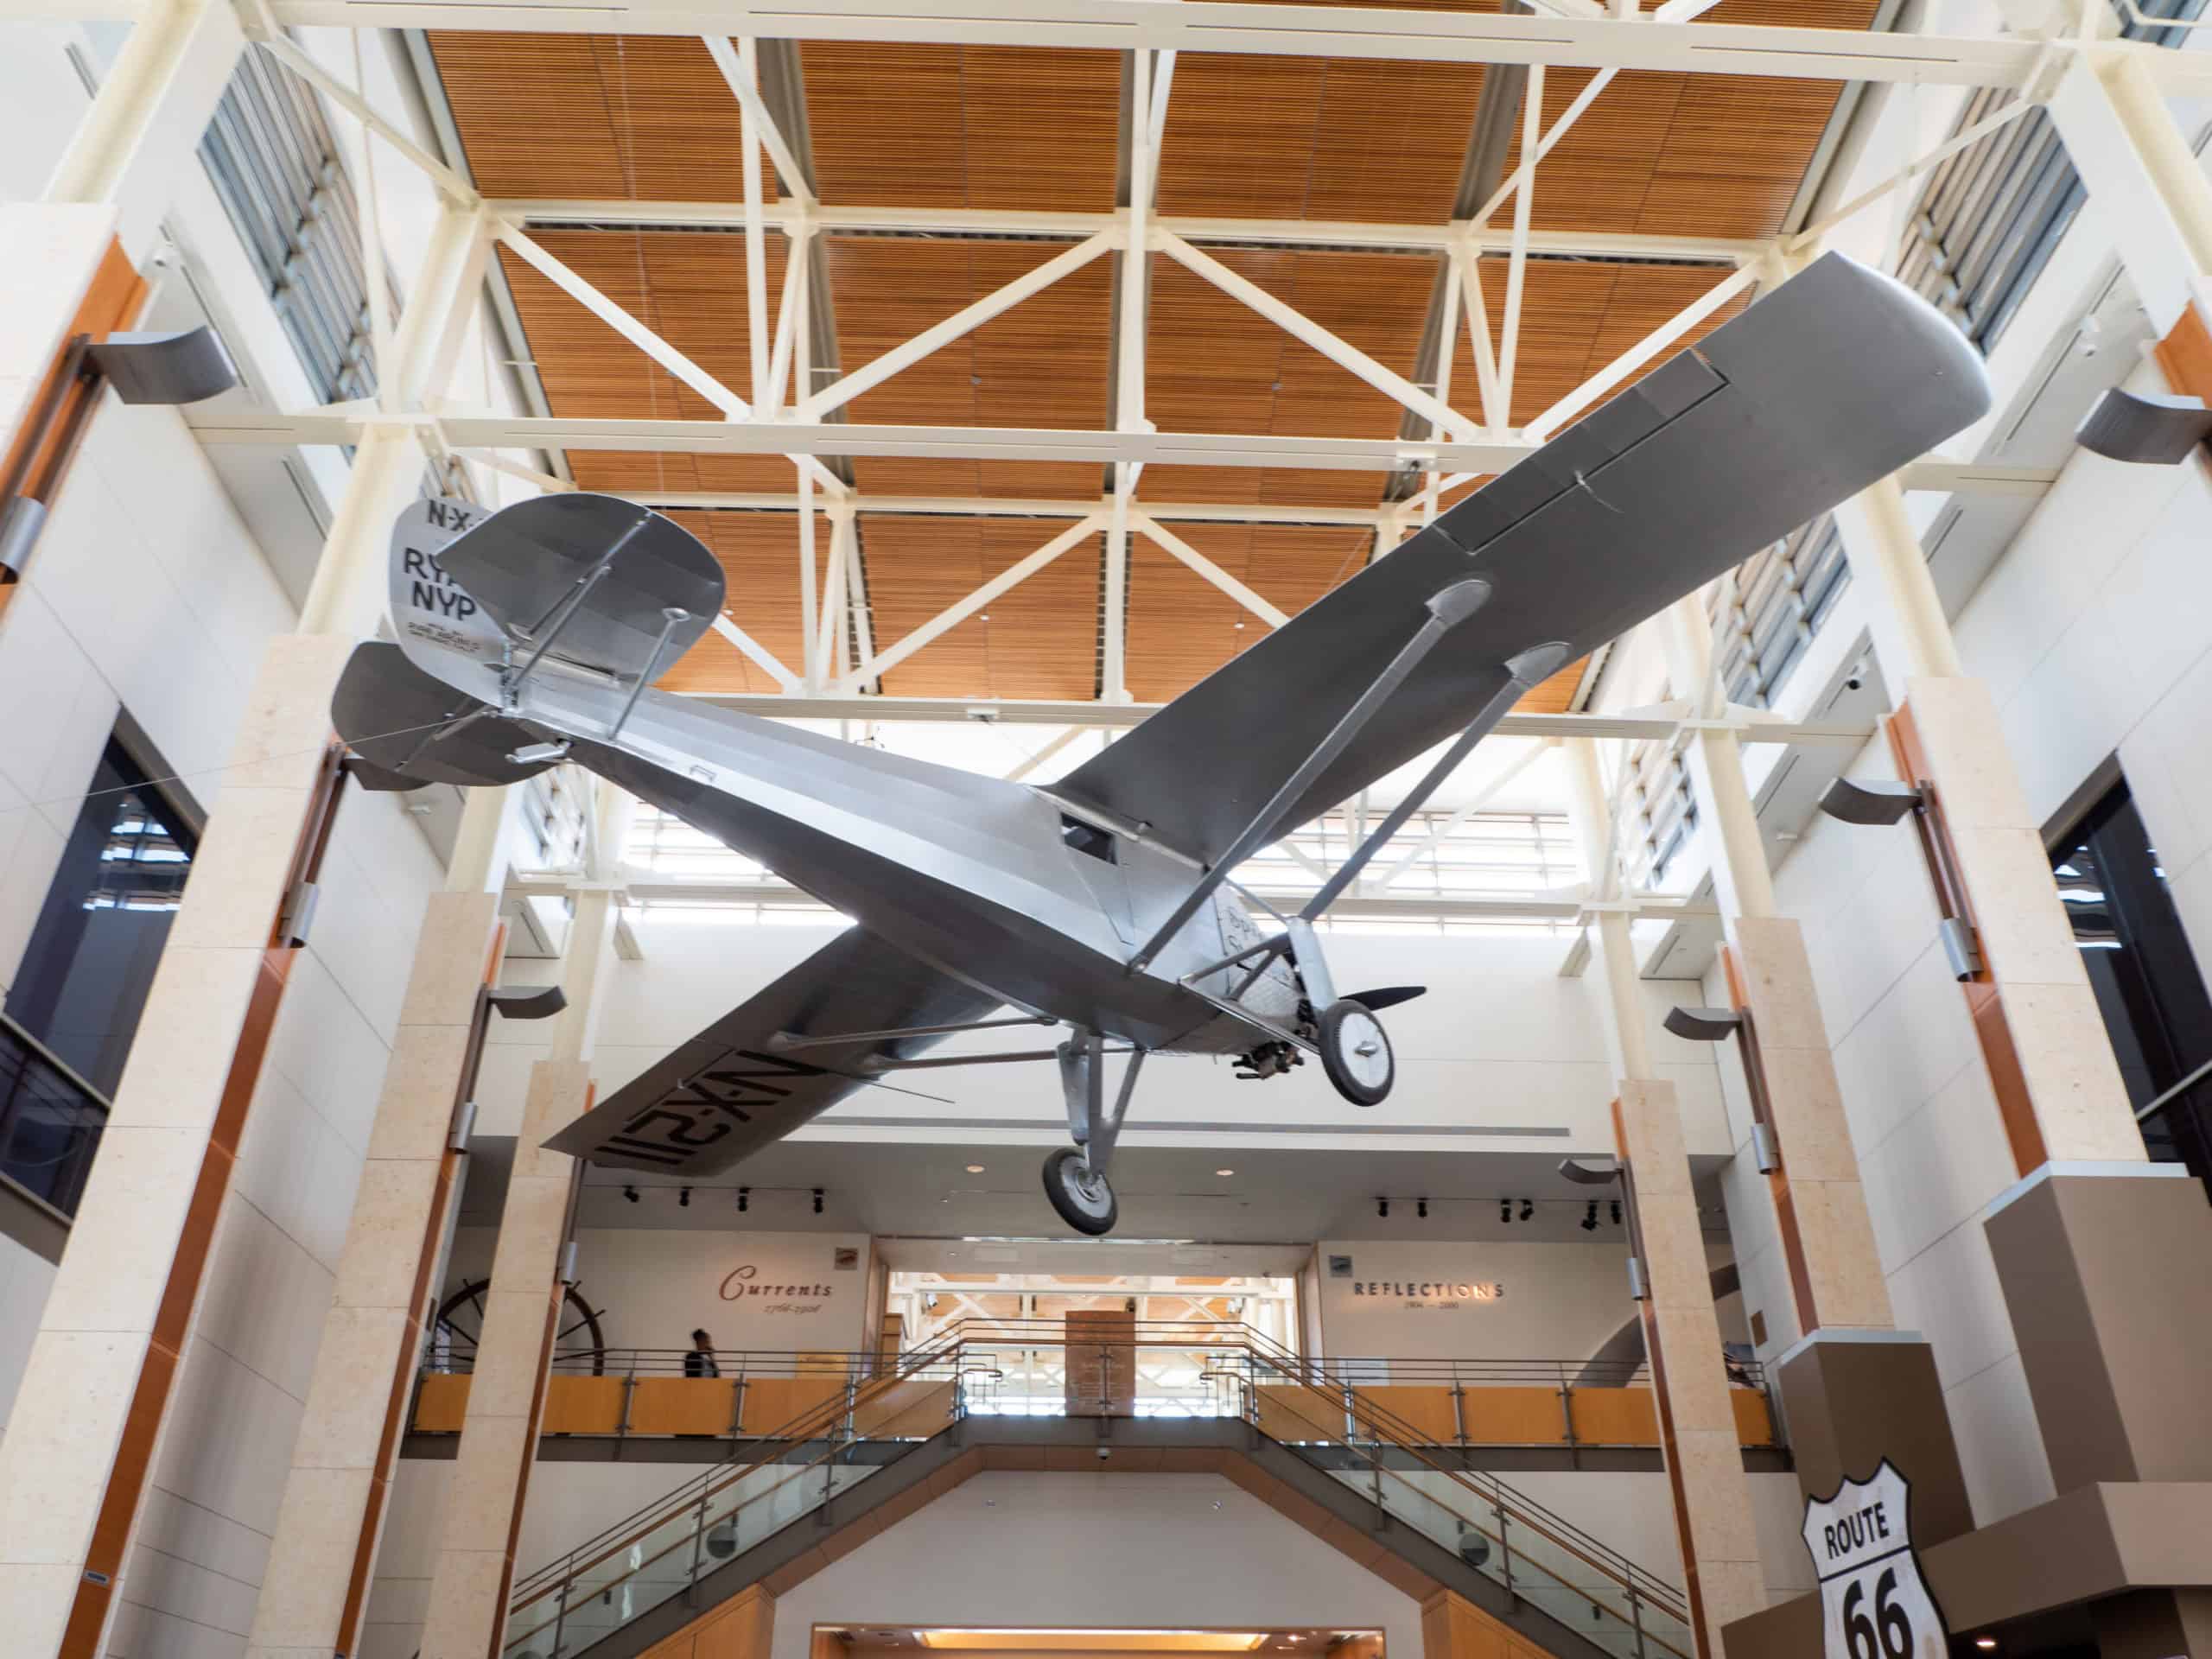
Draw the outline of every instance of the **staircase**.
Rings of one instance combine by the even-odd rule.
[[[518,1582],[509,1610],[505,1659],[631,1659],[755,1585],[778,1595],[984,1468],[1220,1472],[1418,1599],[1448,1589],[1559,1659],[1692,1659],[1694,1650],[1683,1592],[1484,1471],[1452,1466],[1427,1438],[1365,1396],[1249,1333],[1208,1353],[1229,1405],[1218,1415],[1122,1416],[1074,1401],[1065,1415],[1001,1415],[988,1411],[988,1352],[957,1330],[864,1379]],[[1132,1358],[1122,1345],[1084,1357],[1102,1375]]]

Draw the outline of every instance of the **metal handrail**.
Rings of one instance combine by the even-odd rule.
[[[941,1349],[913,1350],[887,1374],[865,1380],[865,1392],[855,1393],[852,1386],[808,1408],[747,1448],[752,1455],[718,1465],[686,1480],[660,1499],[627,1516],[517,1582],[511,1598],[511,1612],[543,1595],[546,1586],[556,1578],[566,1580],[626,1548],[682,1510],[709,1499],[773,1460],[779,1449],[822,1438],[849,1421],[855,1411],[897,1383],[911,1380],[948,1357]],[[575,1559],[611,1539],[615,1541],[577,1567]]]
[[[873,1377],[850,1374],[843,1388],[751,1446],[749,1456],[704,1471],[519,1580],[511,1599],[511,1625],[524,1610],[557,1594],[552,1615],[510,1638],[510,1644],[551,1627],[557,1630],[577,1580],[691,1512],[696,1526],[590,1590],[596,1597],[634,1579],[690,1541],[696,1555],[713,1499],[816,1439],[825,1444],[761,1491],[743,1497],[717,1527],[870,1439],[854,1433],[857,1413],[899,1384],[931,1378],[950,1385],[950,1421],[965,1414],[969,1376],[985,1369],[971,1349],[1012,1346],[1002,1328],[1018,1323],[1057,1328],[1050,1340],[1042,1328],[1023,1331],[1024,1346],[1095,1349],[1109,1365],[1115,1352],[1166,1348],[1205,1352],[1207,1380],[1241,1383],[1240,1414],[1257,1428],[1262,1387],[1273,1380],[1302,1386],[1266,1389],[1268,1402],[1316,1430],[1314,1440],[1342,1446],[1372,1466],[1379,1506],[1386,1474],[1499,1547],[1509,1576],[1516,1549],[1505,1534],[1516,1525],[1577,1560],[1626,1596],[1628,1611],[1610,1609],[1644,1640],[1679,1659],[1688,1656],[1643,1627],[1642,1609],[1648,1606],[1686,1624],[1690,1617],[1683,1592],[1490,1474],[1450,1468],[1427,1453],[1421,1433],[1318,1362],[1293,1353],[1258,1332],[1208,1324],[1198,1327],[1229,1340],[1200,1344],[1161,1340],[1156,1330],[1097,1341],[1070,1340],[1058,1321],[972,1321],[1001,1335],[970,1339],[951,1326]],[[1497,1516],[1497,1532],[1387,1465],[1386,1449],[1442,1478]],[[1326,1397],[1334,1424],[1315,1421],[1300,1402],[1301,1390]],[[1596,1608],[1611,1605],[1604,1588],[1556,1580]],[[1523,1545],[1519,1559],[1549,1579],[1558,1576],[1530,1560]],[[881,1357],[862,1353],[845,1357],[880,1366]]]
[[[1452,1469],[1427,1454],[1419,1431],[1351,1387],[1338,1390],[1342,1407],[1355,1427],[1364,1427],[1376,1444],[1389,1446],[1494,1505],[1499,1511],[1533,1527],[1538,1533],[1631,1592],[1637,1592],[1687,1621],[1687,1603],[1670,1605],[1681,1594],[1620,1553],[1500,1481],[1493,1473]],[[1325,1437],[1357,1451],[1357,1442],[1341,1430],[1326,1434],[1325,1425],[1315,1425],[1325,1429]],[[1303,1421],[1311,1421],[1287,1399],[1272,1402]]]
[[[1389,1467],[1380,1453],[1383,1446],[1401,1451],[1482,1499],[1485,1497],[1478,1484],[1423,1456],[1418,1448],[1379,1434],[1365,1446],[1355,1436],[1317,1422],[1289,1400],[1272,1403],[1317,1430],[1317,1440],[1343,1446],[1368,1463],[1377,1481],[1389,1477],[1452,1516],[1463,1530],[1471,1530],[1495,1542],[1505,1557],[1509,1573],[1514,1546],[1505,1535],[1510,1523],[1523,1526],[1594,1570],[1625,1592],[1630,1605],[1625,1611],[1611,1605],[1589,1586],[1558,1581],[1595,1606],[1605,1605],[1620,1620],[1678,1659],[1690,1659],[1689,1654],[1642,1628],[1637,1609],[1644,1602],[1687,1624],[1689,1619],[1686,1600],[1679,1591],[1490,1475],[1486,1502],[1500,1518],[1496,1532]],[[1523,1547],[1521,1558],[1551,1579],[1558,1576],[1530,1560]],[[1561,1535],[1571,1533],[1582,1547]]]

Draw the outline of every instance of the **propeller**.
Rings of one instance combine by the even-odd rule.
[[[1417,998],[1426,994],[1428,988],[1425,986],[1396,986],[1345,994],[1344,1000],[1359,1003],[1371,1012],[1376,1012]]]

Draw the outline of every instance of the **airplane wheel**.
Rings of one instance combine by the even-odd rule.
[[[1078,1232],[1093,1236],[1103,1236],[1112,1230],[1117,1218],[1117,1202],[1105,1175],[1088,1173],[1081,1150],[1066,1147],[1052,1153],[1042,1169],[1046,1194],[1060,1217]]]
[[[1360,1002],[1342,998],[1323,1011],[1319,1022],[1318,1044],[1325,1071],[1338,1091],[1357,1106],[1372,1107],[1389,1095],[1395,1078],[1395,1060],[1388,1036],[1372,1012]]]

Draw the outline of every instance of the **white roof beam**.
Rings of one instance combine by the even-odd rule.
[[[1573,18],[1189,0],[1169,5],[1153,0],[815,0],[799,15],[779,0],[647,0],[584,8],[523,3],[492,5],[475,0],[270,0],[266,14],[276,25],[699,35],[708,32],[777,38],[1254,54],[1421,62],[1510,63],[2017,88],[2026,84],[2044,43],[2024,38],[1603,17]],[[2096,42],[2092,50],[2137,53],[2170,95],[2212,88],[2212,60],[2134,43]],[[9,0],[8,10],[50,16],[58,0]],[[137,13],[128,0],[99,7],[118,16]]]

